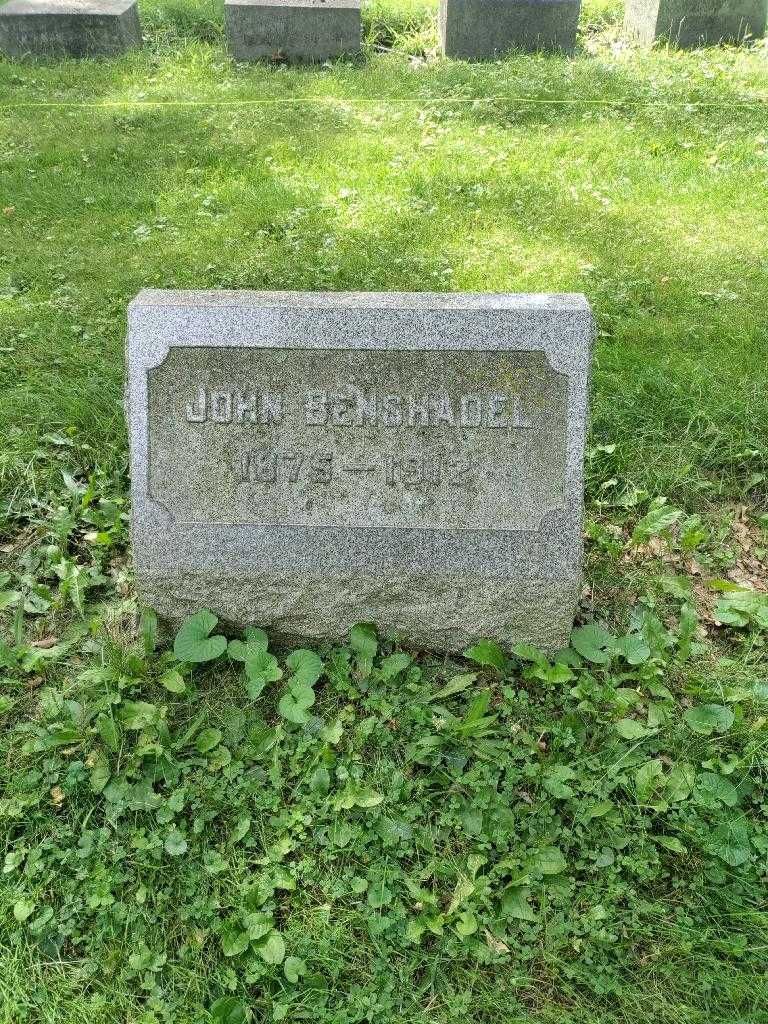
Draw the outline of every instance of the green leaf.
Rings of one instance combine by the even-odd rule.
[[[287,683],[293,691],[294,686],[307,687],[312,688],[323,673],[323,663],[319,656],[313,651],[307,650],[296,650],[287,657],[286,664],[293,674]]]
[[[231,835],[230,834],[229,842],[234,845],[242,840],[247,835],[250,830],[251,824],[251,818],[246,815],[242,815],[237,821]]]
[[[639,665],[645,662],[650,658],[651,652],[649,645],[643,636],[637,633],[633,633],[618,639],[615,644],[615,650],[620,655],[631,665]]]
[[[277,930],[273,930],[262,944],[257,947],[259,953],[266,963],[273,965],[278,965],[283,962],[285,955],[285,943],[283,937]]]
[[[595,664],[608,664],[615,651],[615,638],[599,625],[592,623],[576,629],[571,634],[571,646],[584,658],[588,661]]]
[[[670,803],[681,802],[689,797],[693,788],[695,777],[695,771],[692,765],[684,763],[680,763],[673,766],[667,778],[665,797]]]
[[[199,733],[195,742],[196,749],[202,754],[207,753],[215,748],[221,741],[223,733],[218,729],[214,728],[206,728]]]
[[[256,699],[268,684],[282,678],[283,673],[279,666],[275,657],[264,650],[254,655],[245,661],[245,668],[248,681],[247,686],[247,692],[252,699]]]
[[[615,724],[615,729],[622,738],[630,741],[642,739],[654,734],[654,731],[647,728],[633,719],[626,718],[619,721]]]
[[[145,609],[142,614],[141,618],[140,629],[145,657],[149,658],[154,652],[157,646],[158,624],[158,619],[156,613],[151,609]]]
[[[507,660],[504,653],[498,644],[490,640],[480,640],[477,644],[469,648],[462,653],[464,657],[481,665],[494,668],[503,673],[507,666]]]
[[[371,623],[359,623],[349,631],[349,645],[358,657],[358,667],[362,669],[362,674],[366,679],[370,674],[373,661],[379,648],[379,640],[376,634],[376,627]]]
[[[709,851],[732,867],[737,867],[743,864],[750,858],[750,838],[749,831],[743,819],[737,819],[720,824],[708,840],[707,847]]]
[[[187,619],[182,625],[177,634],[174,642],[174,653],[179,661],[194,663],[202,663],[214,660],[222,655],[227,648],[227,641],[222,635],[210,636],[212,631],[218,622],[218,618],[211,612],[207,610],[202,610]]]
[[[710,704],[704,704],[688,710],[683,714],[683,720],[690,729],[698,735],[709,736],[715,733],[721,734],[727,732],[733,724],[735,716],[732,710],[722,705]]]
[[[111,770],[109,760],[103,752],[99,751],[94,757],[91,769],[90,778],[90,785],[94,793],[102,793],[107,784],[111,775]]]
[[[763,629],[768,629],[768,594],[748,589],[741,589],[728,593],[719,599],[714,610],[715,622],[741,627],[751,624]]]
[[[653,501],[647,514],[638,521],[632,535],[632,544],[637,545],[647,542],[651,537],[656,536],[667,530],[683,516],[682,510],[669,505],[665,497],[659,497]]]
[[[453,676],[446,685],[426,699],[424,703],[429,703],[449,697],[465,690],[472,686],[477,677],[477,673],[467,673]]]
[[[457,920],[454,927],[458,935],[462,937],[468,937],[472,935],[477,931],[479,926],[475,915],[469,910],[464,910]]]
[[[172,693],[180,694],[185,692],[186,688],[186,684],[182,675],[175,669],[172,668],[165,671],[160,678],[161,685],[167,690]]]
[[[710,806],[720,803],[733,808],[738,802],[738,792],[732,783],[721,775],[710,772],[702,772],[697,779],[697,793],[704,798],[705,805]]]
[[[664,786],[663,764],[660,759],[654,759],[645,763],[636,771],[634,780],[637,799],[640,803],[647,803],[656,790]]]
[[[160,718],[160,712],[156,705],[142,701],[125,701],[118,712],[121,723],[126,729],[133,731],[140,731],[156,724]]]
[[[528,643],[518,643],[512,649],[512,653],[521,660],[533,663],[545,663],[547,660],[546,656],[539,649]]]
[[[22,898],[17,901],[13,908],[13,916],[18,923],[24,923],[32,914],[36,908],[36,904],[31,899]]]
[[[547,769],[543,777],[543,784],[545,789],[553,796],[559,799],[566,799],[574,795],[574,791],[570,786],[566,785],[567,782],[576,778],[576,774],[570,767],[559,765]]]
[[[586,822],[603,817],[610,813],[614,808],[614,803],[608,799],[604,801],[596,801],[585,806],[583,812],[583,817]]]
[[[531,859],[531,870],[538,872],[544,875],[555,875],[560,873],[565,870],[567,863],[560,849],[556,847],[544,847]]]
[[[249,941],[257,942],[265,938],[270,935],[274,928],[274,918],[272,914],[260,911],[247,914],[244,920],[244,925],[249,937]]]
[[[20,591],[5,590],[7,591],[0,591],[0,612],[16,604],[17,604],[22,595]]]
[[[245,631],[245,642],[237,639],[230,642],[228,646],[228,655],[233,660],[246,663],[257,658],[268,650],[268,636],[263,630],[249,626]]]
[[[286,693],[280,700],[278,706],[278,711],[281,716],[291,723],[299,725],[303,725],[310,721],[311,716],[307,712],[306,708],[297,702],[290,693]]]
[[[674,853],[683,854],[686,852],[686,848],[678,838],[673,836],[652,836],[653,840],[662,846]]]
[[[216,1000],[210,1007],[208,1011],[213,1024],[245,1024],[247,1017],[247,1008],[236,996],[225,996]]]
[[[250,941],[247,932],[240,926],[239,922],[233,921],[229,921],[224,927],[221,934],[221,939],[223,952],[226,957],[238,956],[248,948]]]
[[[327,769],[319,766],[313,774],[310,781],[310,786],[313,792],[323,795],[328,793],[330,786],[330,775]]]
[[[338,744],[343,734],[343,727],[341,721],[338,719],[333,723],[323,727],[320,732],[320,738],[326,743],[332,746]]]
[[[369,788],[362,788],[355,793],[354,803],[357,807],[366,808],[372,808],[378,806],[384,801],[384,797],[381,793]]]
[[[176,828],[172,828],[169,832],[164,843],[164,847],[167,853],[171,856],[181,856],[188,851],[188,844],[186,839],[183,834]]]
[[[405,671],[411,664],[412,660],[411,656],[403,652],[395,652],[382,661],[380,669],[382,679],[388,681],[393,679],[398,675]]]
[[[285,959],[283,967],[284,974],[288,982],[294,984],[298,982],[301,976],[306,975],[307,968],[304,960],[294,956],[290,956]]]
[[[106,747],[113,752],[117,752],[120,746],[120,736],[117,725],[112,717],[108,714],[100,714],[96,723],[99,734]]]
[[[501,912],[504,917],[531,922],[538,922],[538,916],[531,907],[529,901],[530,888],[526,886],[515,886],[506,890],[502,899]]]

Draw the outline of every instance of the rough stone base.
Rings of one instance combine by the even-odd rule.
[[[359,52],[361,45],[361,27],[360,0],[225,0],[225,23],[229,49],[236,59],[246,61],[264,59],[317,62]]]
[[[441,0],[439,18],[440,39],[442,51],[446,56],[469,60],[482,60],[495,59],[514,48],[529,51],[551,51],[569,53],[574,49],[580,9],[580,0]]]
[[[624,26],[627,35],[644,45],[650,45],[660,39],[682,48],[691,48],[723,42],[739,43],[748,38],[760,38],[765,34],[768,5],[765,0],[658,0],[627,0]]]
[[[0,8],[0,49],[6,56],[85,57],[116,55],[141,44],[141,33],[136,0],[12,0]]]
[[[444,577],[407,575],[392,577],[307,578],[306,573],[281,576],[264,574],[246,578],[213,578],[188,574],[154,576],[139,572],[138,584],[143,600],[173,626],[203,607],[214,611],[225,625],[239,629],[251,624],[268,629],[277,638],[292,641],[345,640],[353,624],[373,621],[381,633],[420,648],[457,653],[481,637],[493,638],[508,648],[522,641],[550,651],[567,646],[580,591],[580,579],[485,579],[476,582],[463,576]]]

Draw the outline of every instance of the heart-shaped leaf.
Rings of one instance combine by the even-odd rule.
[[[599,625],[592,623],[574,630],[571,636],[571,645],[583,658],[595,664],[608,664],[615,650],[615,638]]]
[[[293,984],[297,983],[300,977],[307,973],[306,962],[302,959],[294,956],[290,956],[285,959],[283,969],[286,980]]]
[[[311,688],[323,673],[323,663],[319,656],[313,651],[300,649],[292,652],[286,659],[286,665],[293,674],[289,681],[289,685],[293,688],[294,683]]]
[[[285,693],[279,702],[278,707],[279,714],[288,721],[298,725],[306,724],[310,720],[310,716],[304,707],[297,703],[290,693]]]
[[[242,662],[249,662],[267,650],[268,646],[268,636],[263,630],[249,626],[245,631],[245,640],[232,640],[228,646],[228,654],[231,659]]]
[[[276,658],[265,650],[261,650],[245,661],[245,668],[248,681],[247,688],[249,696],[253,699],[257,698],[268,684],[282,678],[284,672],[279,668]]]
[[[167,853],[172,856],[180,856],[187,852],[188,844],[182,832],[175,827],[170,830],[164,842],[164,847]]]
[[[207,610],[202,610],[187,619],[182,625],[177,634],[174,642],[174,653],[178,660],[191,663],[201,663],[214,660],[222,655],[227,647],[227,640],[221,635],[210,636],[212,631],[218,622],[218,618],[211,612]]]
[[[624,657],[627,662],[631,665],[639,665],[644,663],[650,658],[651,652],[649,645],[643,636],[637,633],[633,633],[618,639],[615,644],[615,649],[617,653]]]

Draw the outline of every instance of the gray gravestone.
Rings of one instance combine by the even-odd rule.
[[[628,0],[625,15],[625,31],[643,45],[650,45],[658,38],[684,48],[723,42],[740,43],[746,38],[760,38],[765,34],[768,0],[676,0]]]
[[[11,0],[0,8],[0,51],[10,57],[36,56],[73,57],[111,56],[141,44],[141,33],[136,0]]]
[[[129,306],[127,406],[131,440],[133,543],[139,586],[145,601],[173,622],[205,606],[233,625],[258,624],[290,637],[341,638],[360,620],[428,648],[458,650],[477,637],[492,636],[509,645],[524,640],[551,649],[567,644],[581,583],[583,481],[582,472],[592,320],[587,300],[577,295],[370,294],[144,291]]]
[[[469,60],[493,60],[513,48],[529,51],[555,51],[570,53],[574,48],[579,17],[581,0],[440,0],[439,31],[442,51],[446,56]]]
[[[344,55],[357,53],[361,47],[361,25],[360,0],[225,0],[225,24],[229,48],[236,59],[246,61],[262,59],[282,59],[290,61],[322,61]]]

